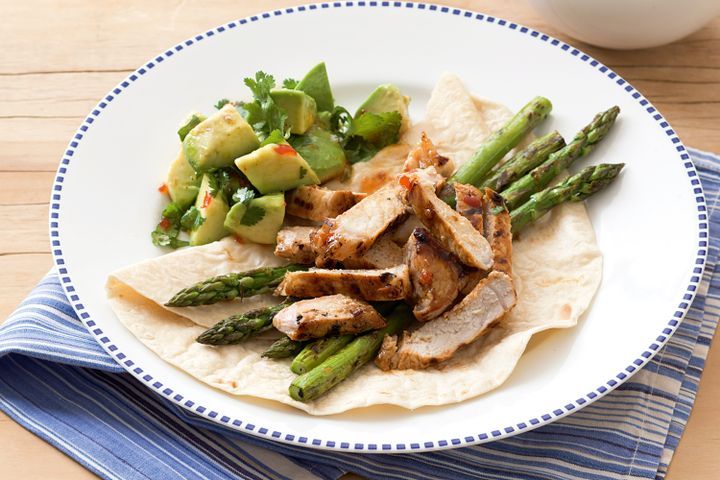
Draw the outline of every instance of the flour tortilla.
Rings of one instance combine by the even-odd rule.
[[[576,325],[579,317],[588,307],[599,285],[602,271],[602,260],[588,215],[582,202],[560,206],[514,239],[513,267],[519,302],[512,312],[487,335],[436,368],[384,372],[369,363],[318,400],[308,403],[295,402],[288,394],[288,387],[295,376],[289,369],[290,360],[269,360],[259,356],[278,334],[267,334],[234,346],[210,347],[195,343],[195,338],[209,325],[229,314],[245,311],[272,301],[270,297],[254,298],[206,307],[170,309],[161,306],[176,290],[212,275],[283,263],[273,255],[270,247],[238,243],[231,237],[205,246],[182,250],[119,270],[110,276],[107,287],[110,305],[125,326],[160,357],[209,385],[236,395],[246,395],[279,401],[315,415],[328,415],[377,404],[392,404],[411,409],[429,405],[450,404],[480,395],[501,385],[512,372],[533,334],[552,328],[568,328]],[[443,154],[467,159],[483,137],[509,117],[511,113],[502,106],[471,97],[456,77],[445,75],[434,90],[425,119],[410,129],[408,136],[425,129]],[[366,167],[349,180],[357,183],[372,173]],[[402,162],[396,160],[392,167],[400,170]]]

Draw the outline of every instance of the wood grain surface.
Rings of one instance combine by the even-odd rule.
[[[252,13],[306,2],[289,0],[257,1],[97,1],[0,0],[3,48],[0,57],[0,222],[3,227],[0,243],[0,318],[4,320],[51,266],[47,228],[47,210],[51,184],[59,159],[73,132],[96,102],[126,75],[155,54],[197,33]],[[572,40],[550,27],[523,1],[474,0],[470,1],[439,1],[449,5],[481,11],[529,25],[574,44],[617,71],[647,96],[675,128],[686,145],[720,152],[720,19],[715,19],[696,34],[665,47],[638,51],[613,51],[597,48]],[[704,374],[697,402],[670,470],[669,479],[702,480],[717,479],[720,463],[720,348],[714,345]],[[25,479],[83,479],[95,476],[0,413],[0,478]]]

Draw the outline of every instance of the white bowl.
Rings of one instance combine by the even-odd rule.
[[[667,44],[684,37],[698,30],[720,13],[720,0],[551,0],[529,0],[533,6],[552,26],[577,39],[593,45],[615,49],[635,49],[648,48]]]

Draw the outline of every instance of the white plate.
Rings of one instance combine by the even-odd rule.
[[[627,379],[667,341],[687,309],[703,271],[707,233],[704,198],[693,166],[674,131],[636,90],[607,68],[572,47],[536,31],[506,21],[466,11],[420,4],[376,2],[344,2],[325,5],[290,8],[236,21],[197,36],[159,55],[126,79],[102,100],[81,126],[60,165],[51,203],[51,231],[54,253],[64,285],[78,314],[108,353],[149,388],[196,413],[241,431],[283,442],[347,451],[417,451],[456,447],[498,439],[545,424],[591,402]],[[510,379],[497,390],[459,404],[408,411],[397,408],[373,408],[320,418],[271,402],[235,397],[208,387],[156,357],[120,324],[106,302],[104,286],[109,271],[163,253],[152,246],[149,237],[165,201],[156,190],[177,150],[176,125],[191,109],[210,111],[218,98],[246,96],[242,78],[262,69],[279,77],[298,76],[320,60],[326,61],[338,102],[353,108],[379,83],[394,82],[413,98],[411,114],[420,119],[433,84],[444,70],[458,73],[472,92],[518,108],[535,95],[548,96],[556,108],[541,129],[556,128],[569,137],[597,112],[617,103],[623,110],[615,128],[586,162],[627,162],[620,180],[590,201],[590,213],[605,260],[603,282],[591,309],[575,329],[546,332],[534,339]]]

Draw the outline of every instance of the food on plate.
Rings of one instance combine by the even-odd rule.
[[[386,323],[383,317],[369,304],[361,300],[341,294],[334,294],[295,302],[276,314],[273,320],[273,326],[293,340],[304,340],[332,335],[356,334],[384,327]]]
[[[177,132],[183,146],[171,165],[163,190],[170,198],[151,237],[156,246],[178,250],[111,273],[107,287],[110,305],[127,328],[162,358],[208,384],[228,392],[279,401],[321,416],[370,405],[393,404],[408,408],[457,402],[496,388],[509,376],[532,335],[544,329],[573,327],[590,304],[601,278],[602,260],[583,201],[612,183],[624,164],[598,164],[570,174],[566,169],[607,135],[620,111],[615,106],[600,114],[567,144],[557,130],[535,139],[532,130],[547,118],[553,106],[545,97],[536,97],[514,114],[505,106],[472,96],[456,76],[444,73],[429,98],[424,119],[413,121],[408,114],[409,99],[397,85],[380,84],[352,114],[335,100],[325,64],[318,64],[299,81],[288,78],[280,85],[264,71],[244,80],[253,97],[244,101],[219,100],[214,114],[191,113]]]

